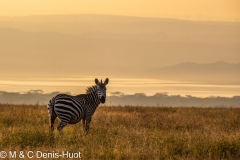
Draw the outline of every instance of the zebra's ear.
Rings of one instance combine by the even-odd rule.
[[[99,80],[96,78],[95,81],[95,82],[99,87],[100,83]]]
[[[104,82],[104,85],[107,85],[109,81],[109,79],[107,77]]]

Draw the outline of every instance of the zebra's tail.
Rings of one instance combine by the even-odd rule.
[[[56,115],[54,111],[55,97],[50,100],[48,105],[47,105],[49,117],[49,132],[52,133],[54,129],[53,124],[54,126],[54,120],[56,119]]]
[[[54,113],[55,115],[54,110],[55,98],[52,98],[49,102],[49,104],[47,105],[49,117],[51,117]]]

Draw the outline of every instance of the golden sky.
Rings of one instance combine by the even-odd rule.
[[[102,14],[121,15],[132,16],[149,17],[172,18],[194,20],[226,21],[240,21],[240,0],[0,0],[0,16],[14,16],[37,15],[62,14]]]

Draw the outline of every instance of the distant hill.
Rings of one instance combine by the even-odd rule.
[[[136,17],[127,16],[105,15],[83,14],[75,15],[41,15],[16,17],[8,17],[0,16],[0,27],[11,28],[18,28],[26,31],[43,32],[56,32],[73,34],[77,34],[89,32],[96,32],[125,33],[140,33],[144,32],[153,33],[165,31],[174,34],[202,35],[209,34],[215,35],[221,32],[228,33],[239,33],[240,22],[212,22],[192,21],[172,19],[160,18]]]
[[[181,80],[187,80],[191,81],[192,80],[197,81],[201,81],[206,80],[204,81],[223,82],[232,82],[240,84],[240,63],[232,64],[234,63],[229,63],[222,61],[217,61],[219,62],[211,63],[206,63],[202,64],[190,62],[186,62],[178,64],[171,66],[161,68],[156,71],[159,75],[160,76],[168,79]]]

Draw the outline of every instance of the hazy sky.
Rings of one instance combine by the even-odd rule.
[[[218,95],[227,96],[239,95],[239,75],[239,69],[232,69],[226,70],[226,67],[218,64],[219,75],[214,69],[214,79],[208,78],[213,73],[205,73],[197,76],[191,75],[183,76],[182,72],[174,71],[180,75],[172,74],[168,75],[160,72],[162,67],[171,66],[184,62],[193,62],[201,64],[225,61],[230,63],[226,66],[240,66],[232,63],[240,63],[239,47],[240,23],[211,22],[209,23],[196,21],[225,21],[240,22],[240,0],[131,0],[0,0],[0,71],[1,75],[0,82],[0,91],[25,92],[32,89],[47,92],[57,91],[61,92],[84,93],[87,85],[94,84],[94,77],[103,78],[109,77],[110,81],[108,93],[119,91],[126,94],[143,93],[150,95],[160,92],[169,92],[169,95],[176,94],[183,95],[206,96]],[[104,16],[107,15],[116,15],[146,17],[157,17],[156,19],[115,16]],[[30,15],[59,15],[52,16],[11,17],[14,16],[28,16]],[[88,83],[78,77],[91,77]],[[199,85],[201,80],[197,77],[203,77],[204,84]],[[176,19],[195,20],[195,21],[181,21]],[[146,79],[154,79],[154,82],[149,83]],[[129,78],[126,82],[118,78]],[[71,78],[69,80],[63,80],[59,78]],[[157,18],[174,18],[169,20]],[[205,82],[210,82],[210,85],[205,85]],[[188,81],[187,85],[181,81]],[[86,14],[84,15],[71,15],[73,14]],[[143,78],[139,83],[138,78]],[[103,15],[94,15],[92,14],[105,14]],[[194,69],[191,65],[189,68]],[[136,78],[137,80],[129,79]]]
[[[173,0],[108,0],[52,0],[23,0],[19,1],[15,0],[0,0],[0,16],[12,16],[35,15],[58,14],[105,14],[122,15],[133,16],[150,17],[173,18],[193,20],[230,21],[240,21],[240,0]]]

